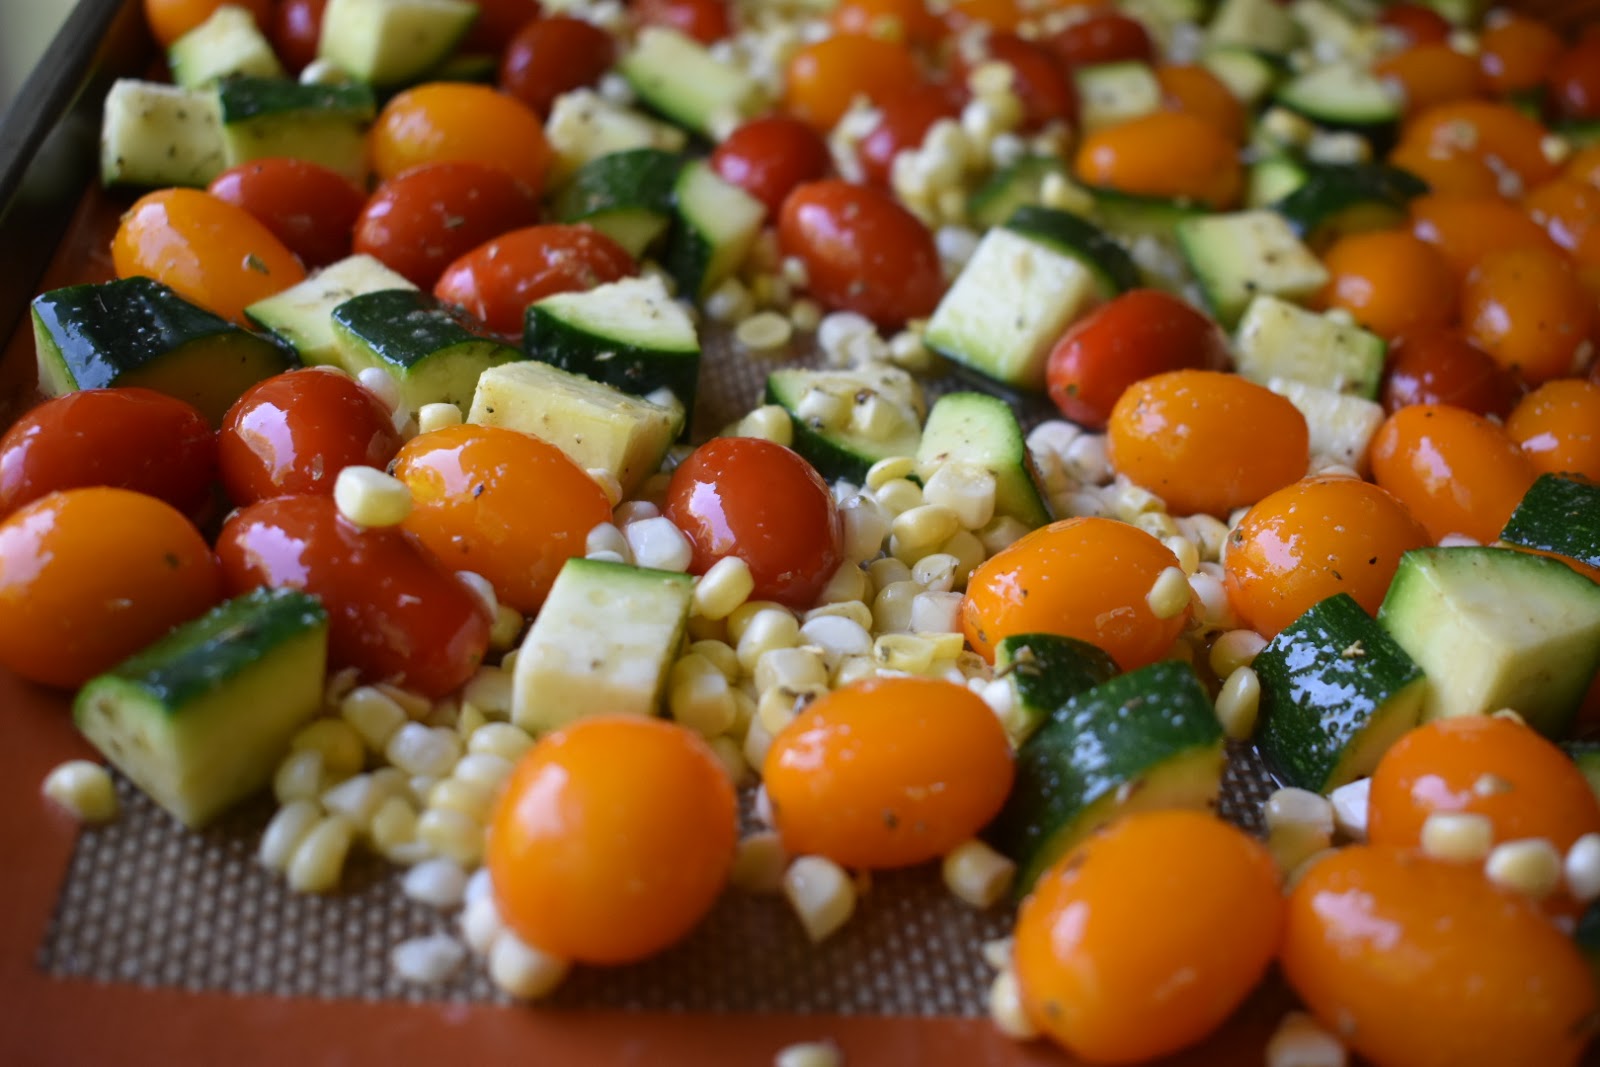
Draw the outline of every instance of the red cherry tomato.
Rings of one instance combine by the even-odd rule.
[[[1009,65],[1013,73],[1013,90],[1023,102],[1023,130],[1036,130],[1053,121],[1072,122],[1077,114],[1078,102],[1075,84],[1068,76],[1060,59],[1044,46],[1010,33],[996,33],[989,38],[987,47],[991,58]]]
[[[692,571],[701,575],[723,556],[738,556],[748,564],[755,582],[752,598],[773,600],[798,608],[809,608],[840,562],[842,529],[839,514],[827,485],[808,463],[786,448],[763,439],[721,437],[701,445],[676,468],[669,484],[664,514],[685,533],[694,547]]]
[[[494,237],[537,222],[539,213],[537,193],[505,171],[482,164],[459,162],[419,166],[381,184],[361,211],[355,224],[354,251],[374,256],[421,288],[431,287],[449,264]]]
[[[1181,300],[1157,290],[1141,289],[1122,294],[1073,325],[1053,348],[1046,367],[1049,397],[1066,417],[1090,429],[1103,429],[1123,391],[1134,382],[1169,371],[1185,368],[1223,370],[1229,365],[1227,340],[1214,322]]]
[[[344,374],[318,367],[273,376],[248,389],[225,415],[218,438],[222,480],[230,500],[240,506],[279,496],[299,494],[331,494],[338,474],[345,466],[362,465],[383,469],[404,443],[384,405],[369,391]]]
[[[839,180],[828,180],[800,186],[787,198],[779,218],[779,240],[784,253],[797,256],[806,264],[809,292],[831,307],[858,312],[884,326],[897,326],[909,319],[930,315],[944,291],[944,282],[934,238],[923,223],[883,191]]]
[[[718,175],[763,202],[775,218],[790,191],[800,184],[826,177],[832,166],[830,151],[820,134],[806,124],[788,116],[774,115],[750,121],[737,128],[716,148],[711,157],[711,165]]]
[[[956,119],[961,111],[960,94],[945,85],[923,83],[909,86],[885,98],[877,107],[881,117],[876,125],[857,145],[857,155],[866,178],[877,185],[886,187],[890,185],[894,157],[903,151],[919,147],[934,124],[943,119]]]
[[[610,238],[585,225],[545,224],[508,232],[476,248],[447,266],[433,290],[440,299],[459,305],[486,323],[496,334],[521,337],[526,307],[535,301],[560,292],[582,291],[635,274],[638,268],[632,257]]]
[[[1550,103],[1561,117],[1570,120],[1589,120],[1600,118],[1600,35],[1591,34],[1566,50],[1549,73],[1547,84]]]
[[[1451,31],[1450,23],[1434,9],[1419,4],[1402,2],[1386,5],[1380,12],[1377,20],[1379,24],[1398,32],[1410,46],[1447,41]]]
[[[216,436],[203,416],[185,401],[143,388],[113,388],[77,392],[49,400],[26,413],[0,438],[0,518],[54,491],[91,486],[106,486],[128,489],[158,498],[193,518],[207,509],[217,468]]]
[[[565,17],[551,17],[530,21],[518,31],[503,53],[499,69],[499,80],[502,88],[525,103],[542,117],[547,117],[556,98],[571,90],[595,84],[615,61],[615,44],[608,33],[586,21]]]
[[[309,267],[324,266],[350,254],[350,234],[364,202],[363,192],[341,174],[314,163],[285,156],[250,161],[230,169],[215,178],[207,190],[214,196],[244,209],[259,221]]]
[[[1451,328],[1423,327],[1403,332],[1390,344],[1382,400],[1389,414],[1405,406],[1419,404],[1446,404],[1482,415],[1506,416],[1521,392],[1513,375],[1482,350]]]
[[[1138,20],[1114,11],[1106,10],[1095,12],[1063,29],[1047,40],[1049,47],[1062,61],[1071,66],[1085,66],[1126,60],[1152,62],[1154,51],[1148,32]]]
[[[484,603],[437,560],[397,528],[361,528],[340,517],[331,495],[285,496],[255,503],[235,513],[223,529],[216,546],[226,586],[231,596],[262,586],[298,588],[320,597],[330,620],[330,668],[353,666],[368,680],[393,680],[425,696],[439,697],[461,686],[478,667],[487,648],[491,619]]]
[[[539,0],[477,0],[478,14],[462,46],[463,51],[497,54],[523,26],[542,15]]]
[[[271,19],[270,37],[273,48],[278,57],[291,72],[297,73],[316,59],[327,0],[280,0]]]
[[[674,29],[704,44],[711,44],[728,36],[731,32],[731,21],[728,6],[723,0],[634,0],[630,7],[636,22],[642,26],[660,26]]]

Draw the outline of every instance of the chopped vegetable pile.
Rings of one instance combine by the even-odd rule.
[[[460,912],[460,931],[397,945],[392,964],[409,981],[440,983],[475,955],[512,997],[547,996],[573,967],[627,965],[680,941],[727,891],[781,896],[813,942],[847,930],[865,871],[938,863],[951,893],[975,908],[1016,908],[1015,938],[979,950],[997,967],[989,1007],[998,1030],[1099,1063],[1142,1063],[1205,1042],[1276,966],[1300,1001],[1265,1050],[1268,1064],[1576,1064],[1600,1020],[1600,709],[1600,41],[1464,0],[635,0],[144,0],[173,80],[117,82],[104,104],[102,182],[135,191],[110,247],[117,280],[47,291],[32,303],[42,400],[0,439],[0,666],[74,696],[74,724],[122,776],[191,828],[266,790],[278,800],[258,858],[297,891],[334,892],[354,847],[406,866],[406,894]],[[1256,745],[1280,781],[1256,838],[1214,815],[1230,744]],[[87,823],[113,821],[117,798],[105,767],[74,760],[42,788]],[[726,425],[707,398],[713,358],[767,361],[765,395]],[[836,1062],[821,1043],[784,1051],[782,1062]]]

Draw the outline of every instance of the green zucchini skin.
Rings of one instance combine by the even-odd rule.
[[[995,662],[997,673],[1009,671],[1025,725],[1024,736],[1030,736],[1073,698],[1086,691],[1110,681],[1118,672],[1118,667],[1108,653],[1092,644],[1058,633],[1012,634],[1002,640],[996,650]]]
[[[1015,209],[1004,224],[1007,229],[1034,239],[1084,263],[1099,280],[1103,298],[1107,299],[1143,284],[1140,271],[1123,247],[1094,224],[1069,213],[1024,203]]]
[[[985,228],[1004,224],[1017,209],[1025,205],[1041,203],[1043,183],[1050,174],[1067,175],[1061,160],[1047,156],[1029,156],[1020,159],[992,175],[968,197],[968,212],[977,226]]]
[[[1324,793],[1372,772],[1384,751],[1419,719],[1425,678],[1422,671],[1391,636],[1346,593],[1319,602],[1281,632],[1257,656],[1253,665],[1261,684],[1261,721],[1256,739],[1261,752],[1287,784]]]
[[[376,99],[370,87],[354,82],[339,84],[304,84],[291,80],[271,78],[244,77],[225,80],[218,88],[222,120],[229,125],[315,112],[320,117],[337,117],[360,123],[370,122],[376,116]]]
[[[672,218],[675,186],[684,161],[681,154],[648,147],[605,154],[584,164],[556,197],[552,209],[557,220],[567,223],[586,222],[617,240],[636,258],[667,230]]]
[[[1305,182],[1272,206],[1302,238],[1314,246],[1323,247],[1345,234],[1368,229],[1382,229],[1405,219],[1409,201],[1430,191],[1426,182],[1404,170],[1380,164],[1359,163],[1355,164],[1321,164],[1309,166]]]
[[[874,374],[868,372],[824,371],[785,367],[768,374],[765,392],[766,402],[783,407],[790,415],[793,428],[792,449],[812,464],[827,483],[842,479],[858,485],[864,483],[868,469],[879,460],[896,456],[915,456],[920,442],[921,392],[911,393],[915,386],[902,372]],[[815,426],[800,414],[800,406],[810,388],[830,386],[860,396],[864,389],[897,403],[903,400],[904,425],[900,431],[879,441],[855,432],[848,427]],[[904,387],[890,389],[880,387],[886,384],[897,385],[904,380]]]
[[[1509,544],[1555,553],[1592,567],[1600,567],[1600,486],[1555,474],[1543,474],[1531,486],[1503,529],[1501,539]]]
[[[331,313],[341,367],[355,374],[368,367],[379,367],[393,374],[399,383],[403,400],[414,409],[433,402],[454,403],[464,411],[470,405],[479,375],[489,367],[523,358],[521,351],[477,332],[481,327],[457,309],[424,292],[412,289],[392,289],[360,294],[336,306]]]
[[[643,396],[663,387],[670,389],[683,404],[686,411],[693,412],[699,376],[699,352],[674,352],[640,347],[590,333],[557,317],[536,303],[526,311],[524,348],[538,359],[561,369],[588,377],[634,395]]]

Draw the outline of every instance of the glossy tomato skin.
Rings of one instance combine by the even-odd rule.
[[[1085,66],[1126,60],[1148,62],[1153,58],[1153,46],[1147,31],[1138,20],[1115,11],[1099,11],[1068,26],[1047,40],[1051,49],[1067,66]]]
[[[1427,327],[1404,332],[1390,344],[1381,401],[1390,414],[1405,406],[1421,404],[1446,404],[1479,414],[1503,417],[1509,413],[1521,392],[1515,377],[1486,353],[1453,329]]]
[[[1135,382],[1158,374],[1183,368],[1225,370],[1230,362],[1227,340],[1214,322],[1183,301],[1159,290],[1141,289],[1122,294],[1073,325],[1052,350],[1046,367],[1049,396],[1063,415],[1089,429],[1103,429],[1122,391]]]
[[[540,116],[518,99],[487,86],[455,82],[432,82],[403,91],[386,103],[367,135],[368,155],[376,175],[384,181],[425,163],[474,162],[502,168],[535,189],[542,189],[552,154]]]
[[[350,254],[350,234],[363,204],[363,194],[352,182],[330,169],[308,161],[287,157],[253,160],[229,169],[212,181],[207,191],[217,198],[243,208],[264,225],[308,267],[324,266]]]
[[[478,163],[441,163],[419,166],[381,184],[361,209],[354,225],[354,251],[375,257],[422,289],[432,287],[448,265],[492,238],[538,222],[539,206],[536,192],[504,170]]]
[[[223,485],[231,501],[241,506],[278,496],[305,494],[331,494],[340,470],[356,464],[383,469],[404,443],[387,409],[372,393],[343,373],[310,367],[273,376],[248,389],[228,411],[219,430],[218,445]]]
[[[462,51],[496,53],[524,26],[541,15],[542,10],[539,0],[477,0],[478,14],[462,46]]]
[[[521,100],[542,117],[547,117],[556,98],[566,92],[595,84],[615,61],[615,45],[610,35],[590,22],[568,17],[547,17],[529,22],[516,33],[502,55],[499,71],[499,81],[504,90]]]
[[[789,116],[773,115],[749,121],[734,130],[713,152],[709,161],[718,175],[763,202],[771,216],[776,217],[789,193],[798,185],[825,177],[833,167],[827,143],[813,128]]]
[[[208,508],[217,471],[217,437],[203,416],[188,403],[142,387],[79,391],[49,400],[23,415],[0,439],[0,518],[54,491],[100,485],[127,489],[161,499],[189,517],[198,517]]]
[[[147,25],[162,47],[168,47],[180,37],[204,22],[224,3],[233,0],[142,0]],[[254,18],[258,26],[264,27],[268,24],[272,0],[237,0],[237,5],[246,8]]]
[[[1449,22],[1434,9],[1418,4],[1403,2],[1384,6],[1378,17],[1379,24],[1399,32],[1411,46],[1422,44],[1446,42],[1451,30]]]
[[[886,193],[870,187],[837,180],[826,180],[797,187],[784,203],[778,226],[780,244],[785,254],[798,256],[806,265],[809,291],[831,308],[858,312],[884,327],[897,327],[909,319],[930,316],[944,291],[944,281],[935,242],[927,227]]]
[[[270,37],[275,52],[286,67],[296,74],[316,59],[327,0],[279,0],[271,22]]]
[[[638,268],[632,257],[612,239],[584,225],[542,224],[505,233],[468,252],[445,268],[434,287],[435,296],[460,306],[484,321],[493,332],[521,339],[526,306],[540,299],[561,292],[582,291],[635,274]]]
[[[941,120],[959,118],[962,95],[950,86],[926,83],[909,86],[884,98],[877,107],[881,115],[877,124],[857,145],[856,152],[865,177],[876,185],[887,188],[891,183],[893,158],[901,152],[919,147],[933,125]]]
[[[223,529],[216,548],[229,595],[238,595],[260,586],[297,588],[320,597],[330,620],[330,668],[355,667],[368,681],[391,680],[427,697],[441,697],[468,681],[481,662],[488,645],[491,618],[484,603],[438,561],[397,528],[360,528],[340,517],[331,495],[282,496],[237,510]]]
[[[748,564],[755,582],[752,598],[774,600],[796,608],[810,608],[842,559],[842,524],[829,487],[809,464],[787,448],[762,439],[718,437],[700,446],[672,472],[664,512],[693,544],[692,572],[702,574],[724,556],[738,556]]]
[[[636,22],[642,26],[660,26],[675,29],[703,44],[711,44],[728,36],[732,28],[729,6],[724,0],[635,0],[629,7]]]
[[[1053,122],[1074,122],[1077,116],[1078,102],[1076,86],[1059,60],[1044,46],[1011,33],[997,33],[990,36],[987,48],[992,59],[1007,64],[1013,71],[1013,89],[1023,104],[1023,131],[1035,131]]]

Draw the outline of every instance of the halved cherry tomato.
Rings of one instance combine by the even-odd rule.
[[[1114,407],[1108,423],[1108,449],[1113,467],[1137,484],[1162,497],[1173,515],[1204,513],[1223,516],[1303,477],[1309,461],[1309,436],[1304,417],[1287,399],[1241,377],[1207,370],[1179,370],[1143,379],[1126,389]],[[1262,441],[1272,441],[1272,448],[1262,448]]]
[[[499,83],[504,90],[527,105],[542,117],[547,117],[556,98],[569,91],[597,83],[614,62],[616,45],[609,33],[586,21],[569,17],[553,16],[532,21],[522,27],[505,47],[499,67]]]
[[[368,135],[369,155],[378,178],[383,181],[423,164],[449,162],[473,162],[501,168],[534,189],[542,189],[551,154],[538,113],[515,98],[482,85],[436,82],[409,89],[393,97],[383,108]]]
[[[311,368],[275,375],[249,388],[228,411],[219,430],[218,443],[223,485],[234,505],[246,505],[272,497],[297,494],[331,494],[339,472],[346,466],[361,465],[384,469],[403,443],[387,408],[373,394],[346,375],[329,369]]]
[[[1224,563],[1229,603],[1254,630],[1270,638],[1318,602],[1339,593],[1348,593],[1370,614],[1377,613],[1404,552],[1433,543],[1427,531],[1392,494],[1369,482],[1347,477],[1308,478],[1271,494],[1253,506],[1229,535]]]
[[[340,174],[317,164],[287,156],[249,161],[224,172],[212,181],[207,191],[215,197],[244,209],[257,219],[308,267],[324,266],[350,254],[350,235],[364,200],[361,190]]]
[[[1548,103],[1561,118],[1571,121],[1585,121],[1600,118],[1600,36],[1590,35],[1565,50],[1547,76]]]
[[[1166,568],[1177,566],[1176,556],[1154,537],[1131,525],[1099,517],[1063,520],[1033,531],[980,565],[969,578],[962,613],[963,630],[974,649],[989,660],[1000,640],[1015,633],[1048,632],[1077,638],[1102,647],[1125,671],[1148,665],[1164,656],[1182,631],[1188,612],[1163,620],[1147,604],[1152,586]]]
[[[298,73],[317,58],[324,13],[328,0],[279,0],[273,14],[269,34],[274,51],[291,73]]]
[[[261,586],[298,588],[319,597],[329,616],[329,667],[355,666],[367,681],[395,681],[424,696],[440,697],[458,688],[474,674],[487,650],[491,620],[486,605],[466,585],[398,528],[358,527],[341,517],[331,495],[284,496],[252,504],[234,513],[218,536],[217,551],[228,593],[235,596]]]
[[[453,569],[474,571],[490,581],[500,599],[526,614],[537,610],[566,559],[585,554],[585,539],[591,528],[611,520],[611,507],[603,489],[557,447],[530,435],[492,426],[460,425],[417,436],[400,448],[392,473],[411,489],[415,506],[403,526]]]
[[[1372,231],[1348,234],[1338,239],[1323,257],[1330,276],[1321,298],[1326,307],[1347,309],[1359,324],[1388,339],[1415,327],[1446,326],[1454,320],[1458,285],[1453,271],[1435,247],[1404,231]]]
[[[1600,385],[1580,379],[1557,379],[1540,386],[1521,400],[1505,422],[1506,431],[1541,472],[1576,474],[1600,484]]]
[[[893,160],[900,152],[920,147],[932,126],[941,120],[958,118],[961,110],[960,94],[946,84],[918,83],[885,97],[878,105],[879,121],[855,148],[866,180],[887,189],[891,185]]]
[[[923,0],[839,0],[830,17],[830,22],[837,33],[876,36],[917,45],[932,46],[944,36],[945,28],[938,18],[931,14]]]
[[[1046,42],[1053,52],[1068,66],[1086,66],[1121,61],[1152,62],[1155,50],[1143,24],[1131,16],[1112,10],[1099,10],[1089,13],[1048,38]]]
[[[302,281],[306,273],[292,252],[269,230],[244,209],[197,190],[174,187],[146,194],[124,214],[112,243],[113,261],[118,278],[145,275],[164,283],[190,301],[239,324],[247,324],[243,308]]]
[[[1487,87],[1477,61],[1472,57],[1457,51],[1444,42],[1418,45],[1385,57],[1374,64],[1373,72],[1386,82],[1399,87],[1404,97],[1408,116],[1418,115],[1437,105],[1486,95]]]
[[[944,291],[944,280],[933,236],[924,224],[886,193],[871,187],[834,179],[798,186],[785,201],[778,222],[779,243],[786,254],[798,256],[806,265],[809,291],[831,308],[855,311],[885,326],[897,326],[909,319],[930,315]]]
[[[217,470],[217,437],[201,414],[186,402],[148,389],[125,387],[75,392],[47,401],[20,417],[0,439],[0,518],[54,491],[95,486],[123,488],[156,497],[194,519],[207,511]]]
[[[1165,372],[1186,368],[1223,370],[1231,363],[1226,338],[1214,322],[1183,301],[1159,290],[1141,289],[1123,293],[1075,323],[1055,345],[1048,359],[1046,376],[1051,399],[1064,416],[1091,430],[1103,428],[1120,396],[1134,382]]]
[[[922,79],[915,60],[905,45],[876,37],[856,35],[836,35],[800,48],[789,60],[785,82],[785,110],[823,133],[831,129],[845,113],[857,96],[864,96],[873,104]]]
[[[461,48],[465,52],[498,53],[519,30],[542,13],[539,0],[475,0],[479,12]]]
[[[1015,933],[1015,966],[1026,1013],[1049,1038],[1088,1063],[1137,1063],[1159,1058],[1199,1043],[1223,1023],[1259,983],[1279,948],[1285,921],[1277,869],[1265,848],[1251,836],[1209,815],[1190,811],[1152,811],[1127,816],[1086,841],[1041,877],[1020,910]]]
[[[539,216],[538,194],[521,180],[498,168],[478,163],[457,162],[422,165],[383,182],[359,212],[354,231],[354,250],[377,258],[421,288],[431,288],[448,266],[495,236],[536,224]]]
[[[1527,898],[1496,889],[1476,867],[1447,864],[1391,847],[1350,846],[1317,860],[1291,891],[1281,964],[1290,984],[1324,1026],[1337,1033],[1365,1062],[1426,1067],[1476,1063],[1513,1067],[1572,1067],[1591,1036],[1596,1003],[1595,982],[1577,949]]]
[[[1419,404],[1448,405],[1482,415],[1506,416],[1520,394],[1517,380],[1490,356],[1452,329],[1433,327],[1405,331],[1390,343],[1382,400],[1386,411],[1392,413],[1406,406]]]
[[[1385,5],[1377,17],[1378,24],[1396,31],[1412,46],[1429,43],[1444,42],[1448,39],[1451,29],[1449,22],[1434,9],[1416,3],[1403,2]]]
[[[185,621],[196,618],[217,602],[220,591],[218,569],[207,544],[188,519],[166,502],[127,489],[95,487],[52,493],[17,510],[0,523],[0,664],[24,679],[57,687],[72,688],[107,670]]]
[[[642,26],[663,26],[675,29],[700,42],[709,45],[729,36],[732,31],[732,21],[728,3],[724,0],[633,0],[630,9],[636,22]]]
[[[1380,426],[1369,451],[1375,481],[1400,499],[1436,541],[1452,534],[1464,535],[1486,544],[1494,541],[1536,476],[1537,470],[1500,426],[1470,412],[1445,405],[1422,404],[1399,408]]]
[[[1485,253],[1469,273],[1461,291],[1461,314],[1464,334],[1500,364],[1534,385],[1578,371],[1580,350],[1588,346],[1595,305],[1568,260],[1560,251],[1546,245],[1517,247]]]
[[[638,268],[632,257],[612,239],[585,225],[544,224],[505,233],[455,260],[443,271],[433,289],[439,298],[462,307],[486,323],[494,333],[521,338],[527,305],[559,292],[582,291],[635,274]]]
[[[1087,184],[1133,194],[1163,197],[1189,197],[1215,208],[1228,208],[1236,202],[1244,184],[1235,144],[1204,119],[1181,112],[1159,111],[1094,131],[1082,140],[1075,159],[1076,174]]]
[[[829,692],[810,703],[775,739],[764,762],[763,779],[784,846],[794,854],[820,854],[852,868],[885,869],[909,866],[939,857],[975,835],[998,813],[1011,787],[1014,771],[1009,743],[997,717],[972,690],[943,679],[913,677],[872,678]]]
[[[152,34],[163,48],[170,47],[177,39],[203,23],[225,3],[243,7],[251,13],[258,26],[265,28],[270,22],[272,0],[143,0],[145,17]]]
[[[737,797],[717,757],[699,736],[680,726],[644,716],[599,716],[580,721],[546,736],[518,763],[490,820],[486,860],[499,913],[519,938],[562,959],[602,965],[632,962],[651,956],[683,938],[707,914],[726,882],[738,836]]]
[[[664,512],[690,540],[694,550],[691,572],[702,575],[719,559],[734,555],[747,562],[755,582],[753,598],[774,600],[798,608],[809,608],[841,561],[842,524],[829,487],[806,461],[780,445],[758,438],[717,437],[696,448],[671,474]]]
[[[1503,12],[1486,26],[1479,37],[1479,61],[1485,76],[1493,90],[1501,96],[1538,88],[1563,52],[1563,41],[1554,30],[1536,19],[1519,14]]]
[[[811,127],[789,116],[775,115],[752,120],[738,127],[718,145],[710,157],[711,165],[721,178],[739,187],[765,204],[771,218],[776,218],[787,195],[800,184],[825,177],[832,168],[832,160],[826,141]]]

